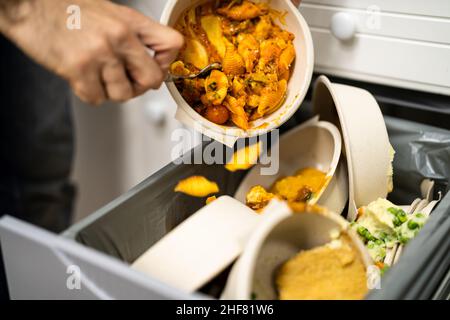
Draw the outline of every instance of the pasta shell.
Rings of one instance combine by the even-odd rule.
[[[260,155],[262,149],[262,145],[261,141],[258,142],[240,149],[236,151],[228,162],[226,163],[225,168],[229,171],[233,172],[239,170],[246,170],[250,168],[255,165]]]
[[[279,74],[283,74],[287,71],[288,72],[290,67],[292,63],[295,58],[296,52],[295,54],[295,49],[291,42],[289,43],[285,49],[281,52],[278,62]]]
[[[241,97],[237,99],[231,96],[227,96],[224,105],[228,108],[231,113],[231,119],[234,124],[239,127],[243,129],[248,129],[249,127],[248,118],[247,114],[244,109],[246,102],[246,100],[244,96]]]
[[[197,68],[201,69],[207,66],[209,62],[208,54],[205,48],[198,40],[194,39],[186,39],[186,47],[183,53],[183,61],[186,63],[191,64]]]
[[[258,22],[255,27],[254,35],[256,39],[260,41],[265,40],[268,38],[272,29],[272,21],[269,16],[265,15],[267,16],[262,16]]]
[[[221,19],[217,16],[212,15],[208,15],[201,18],[201,25],[206,34],[209,41],[215,48],[221,59],[225,56],[226,48],[225,42],[223,40],[222,24]]]
[[[219,188],[217,183],[211,181],[202,176],[192,176],[180,181],[175,188],[174,191],[184,193],[191,196],[198,197],[204,197],[210,195],[210,194],[219,192]]]
[[[213,70],[210,75],[205,81],[205,89],[206,93],[204,99],[210,104],[217,105],[221,104],[227,95],[228,89],[228,79],[226,75],[222,72],[218,70]]]
[[[284,99],[287,89],[287,80],[281,80],[273,86],[266,87],[262,90],[258,108],[257,113],[262,116],[269,114],[276,110]]]
[[[245,130],[249,129],[249,123],[246,115],[245,117],[232,113],[231,115],[231,119],[234,124],[240,128]]]
[[[250,73],[252,72],[256,61],[258,61],[259,57],[259,44],[255,38],[250,34],[240,34],[237,39],[238,43],[238,52],[244,60],[246,71]]]
[[[222,66],[223,72],[227,74],[228,75],[239,75],[243,73],[244,73],[245,68],[244,67],[244,62],[242,58],[237,52],[233,44],[227,41],[226,47],[227,47],[225,55],[222,62]]]
[[[251,19],[255,18],[268,13],[268,7],[266,3],[256,4],[246,0],[244,0],[241,4],[237,5],[233,5],[233,3],[229,4],[225,4],[224,7],[218,8],[217,11],[220,14],[225,16],[230,19],[239,21]]]

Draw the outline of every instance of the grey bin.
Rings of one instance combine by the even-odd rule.
[[[129,191],[59,235],[48,232],[8,216],[0,218],[0,237],[11,298],[18,299],[36,298],[63,299],[91,298],[110,299],[204,299],[218,297],[226,279],[226,271],[196,294],[186,294],[159,281],[130,268],[129,264],[153,244],[189,216],[204,205],[204,200],[173,192],[174,185],[181,179],[196,174],[201,175],[218,182],[222,194],[232,195],[246,172],[231,173],[225,170],[222,165],[176,165],[171,163]],[[408,245],[398,264],[383,277],[381,289],[372,291],[367,299],[415,299],[444,298],[448,291],[448,273],[450,262],[450,192],[443,199],[420,234]],[[450,182],[450,131],[394,118],[385,117],[392,145],[397,152],[394,164],[395,191],[389,197],[396,203],[407,204],[420,195],[419,184],[425,177],[436,181],[438,191],[446,195]],[[189,157],[200,150],[199,146],[184,157]],[[293,121],[284,127],[298,124]]]

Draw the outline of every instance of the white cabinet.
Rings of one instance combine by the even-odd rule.
[[[407,1],[371,0],[310,0],[302,2],[300,9],[311,28],[315,49],[315,71],[343,77],[411,89],[450,95],[450,1],[446,0],[423,1],[411,0]],[[351,29],[351,24],[354,24],[354,31],[349,39],[343,40],[339,32]]]

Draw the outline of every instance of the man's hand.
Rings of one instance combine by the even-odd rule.
[[[0,31],[17,44],[21,49],[38,62],[67,80],[77,95],[86,102],[97,105],[107,100],[124,101],[141,94],[150,89],[159,88],[172,61],[183,44],[183,37],[174,30],[158,23],[132,9],[103,0],[0,0]],[[68,15],[66,11],[70,5],[79,5],[81,14],[81,28],[70,30],[66,25]],[[148,48],[155,54],[149,54]]]

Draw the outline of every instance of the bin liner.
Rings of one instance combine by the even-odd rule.
[[[131,263],[168,232],[193,213],[205,205],[203,198],[196,198],[172,191],[178,181],[192,175],[202,175],[218,183],[220,188],[220,195],[224,194],[233,195],[246,173],[226,171],[223,165],[189,164],[178,164],[171,163],[120,197],[70,228],[63,235],[126,262]],[[394,163],[394,190],[388,198],[398,204],[408,204],[420,195],[420,182],[426,178],[437,180],[436,189],[445,195],[450,185],[450,131],[386,116],[386,123],[391,143],[396,151]],[[417,237],[409,243],[398,264],[383,276],[380,289],[372,291],[368,299],[430,298],[444,277],[449,265],[450,227],[450,192],[437,207],[426,225]],[[191,159],[194,152],[201,152],[201,145],[182,157]]]

